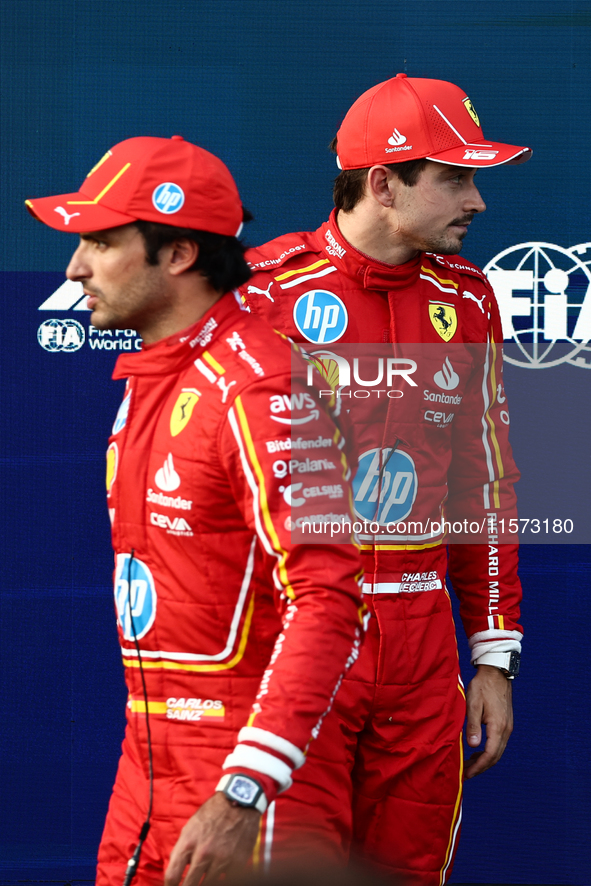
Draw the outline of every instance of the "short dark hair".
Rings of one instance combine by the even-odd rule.
[[[366,168],[346,170],[341,171],[334,181],[333,190],[334,207],[345,212],[351,212],[364,196],[367,174],[371,166]],[[426,158],[422,158],[391,164],[383,164],[390,170],[408,187],[416,185],[420,175],[428,162]],[[335,136],[329,147],[337,155],[337,138]]]
[[[194,241],[199,247],[199,253],[194,265],[188,270],[197,270],[206,278],[215,290],[224,293],[241,286],[252,276],[244,255],[247,247],[235,237],[217,234],[210,232],[170,226],[165,224],[139,220],[135,222],[144,240],[148,265],[157,265],[159,261],[159,252],[164,245],[179,239],[188,239]],[[252,214],[244,207],[243,212],[244,223],[253,219]]]

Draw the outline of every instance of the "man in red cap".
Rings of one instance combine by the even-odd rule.
[[[347,517],[349,491],[341,436],[307,382],[303,364],[286,340],[244,309],[234,289],[250,277],[239,235],[244,213],[236,186],[222,161],[177,136],[170,139],[133,138],[116,145],[93,168],[77,193],[26,201],[31,214],[52,227],[81,234],[67,271],[68,279],[83,282],[93,325],[100,329],[134,328],[144,340],[141,353],[120,356],[113,377],[128,380],[107,451],[107,490],[115,557],[114,594],[128,694],[126,737],[99,852],[97,885],[131,883],[177,886],[187,865],[186,886],[213,880],[247,861],[255,845],[261,816],[281,791],[287,790],[334,697],[345,668],[356,658],[360,638],[359,556],[353,545],[304,544],[292,534],[291,495],[285,451],[298,450],[288,469],[305,468],[299,515],[306,515],[305,492],[316,521]],[[321,457],[306,460],[307,448]]]
[[[381,347],[421,373],[421,384],[367,393],[367,388],[355,390],[343,383],[336,391],[356,428],[359,468],[354,481],[354,504],[365,563],[364,596],[372,614],[360,658],[348,674],[336,702],[340,726],[326,729],[289,795],[276,804],[275,823],[297,817],[306,805],[332,824],[335,843],[348,846],[414,885],[439,886],[450,876],[461,818],[462,782],[498,762],[512,729],[511,681],[518,672],[521,636],[516,544],[500,531],[515,514],[514,483],[518,477],[507,438],[509,420],[502,383],[501,326],[495,296],[484,274],[470,262],[456,258],[473,217],[486,208],[473,179],[479,168],[527,161],[532,150],[486,140],[472,102],[460,88],[447,82],[398,76],[369,89],[350,108],[333,143],[340,172],[334,184],[335,211],[317,231],[289,234],[248,252],[253,278],[242,287],[244,302],[334,370],[338,349],[356,343]],[[462,737],[466,698],[459,672],[454,625],[445,581],[447,569],[461,602],[461,614],[477,672],[467,692],[467,742],[477,749],[486,723],[486,747],[471,756],[463,772]]]

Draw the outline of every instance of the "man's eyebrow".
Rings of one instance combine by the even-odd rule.
[[[106,229],[104,232],[85,232],[79,234],[81,240],[88,241],[93,241],[95,242],[107,240],[109,237],[109,233]]]

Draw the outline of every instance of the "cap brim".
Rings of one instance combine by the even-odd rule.
[[[136,218],[100,205],[81,193],[74,193],[50,197],[26,200],[25,204],[29,212],[36,218],[45,224],[57,230],[75,233],[98,231],[120,226],[134,222]]]
[[[530,159],[533,152],[531,148],[484,141],[479,144],[466,144],[431,155],[426,158],[432,161],[452,165],[468,167],[491,167],[501,165],[515,165],[523,163]]]

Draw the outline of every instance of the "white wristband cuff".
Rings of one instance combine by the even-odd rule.
[[[288,765],[271,754],[254,747],[247,745],[238,744],[234,750],[224,761],[222,768],[226,769],[231,767],[250,769],[272,777],[280,786],[280,793],[292,786],[291,770]]]
[[[305,761],[305,756],[299,748],[287,740],[268,731],[257,727],[243,727],[238,734],[238,742],[249,741],[268,747],[268,748],[281,754],[291,760],[295,769],[301,768]]]
[[[473,665],[484,653],[498,653],[521,652],[521,646],[522,634],[517,631],[510,631],[492,630],[490,631],[479,632],[469,637],[469,644],[471,651],[471,661]]]

